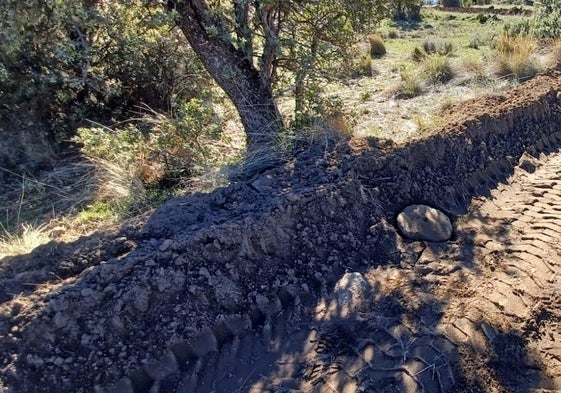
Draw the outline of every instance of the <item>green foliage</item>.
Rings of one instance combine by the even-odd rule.
[[[452,55],[454,49],[452,43],[448,42],[439,42],[429,39],[422,42],[422,49],[418,47],[415,47],[411,55],[411,59],[416,62],[420,62],[424,60],[433,55],[448,56]]]
[[[399,32],[395,29],[390,29],[387,34],[387,38],[392,39],[400,38],[399,37]]]
[[[441,0],[440,3],[442,6],[447,7],[460,7],[462,6],[462,2],[459,0]]]
[[[137,124],[129,124],[124,127],[112,129],[105,127],[78,128],[77,136],[73,139],[81,145],[81,150],[87,157],[115,163],[127,171],[133,171],[135,176],[148,185],[175,178],[181,174],[189,174],[209,153],[208,144],[220,136],[221,125],[212,108],[197,99],[193,99],[176,107],[172,114],[167,116],[153,111],[141,118]]]
[[[309,122],[301,119],[315,119],[319,116],[330,115],[333,111],[332,99],[322,98],[323,86],[343,69],[351,69],[362,75],[372,75],[371,59],[385,49],[381,40],[373,43],[374,47],[368,56],[362,57],[358,65],[353,65],[352,43],[358,39],[359,33],[370,30],[389,12],[386,2],[381,1],[363,0],[344,1],[339,0],[327,2],[292,2],[294,7],[280,10],[286,12],[284,27],[279,33],[277,53],[286,54],[286,60],[280,62],[273,79],[276,92],[288,91],[294,85],[296,124]]]
[[[372,58],[370,54],[371,53],[368,53],[360,58],[358,62],[355,67],[355,72],[356,76],[372,76]]]
[[[428,39],[423,41],[422,45],[423,51],[424,49],[425,54],[429,55],[434,54],[439,54],[444,56],[451,55],[453,51],[453,44],[450,42],[439,42]]]
[[[516,23],[505,25],[504,32],[509,35],[531,35],[540,38],[554,38],[561,37],[561,0],[543,0],[535,2],[534,11],[533,15],[531,19],[524,19]]]
[[[426,52],[425,52],[418,47],[415,47],[413,50],[411,57],[413,61],[418,62],[420,62],[425,59],[427,55]]]
[[[421,9],[425,1],[419,0],[398,0],[393,2],[393,8],[394,6],[393,15],[393,19],[410,20],[417,21],[421,19]]]
[[[542,0],[535,2],[535,9],[532,21],[532,33],[536,36],[544,38],[552,38],[561,37],[561,0]]]
[[[468,47],[474,49],[479,49],[480,43],[480,42],[479,38],[475,37],[474,37],[472,39],[471,37]]]
[[[75,128],[88,119],[103,122],[126,119],[137,106],[144,103],[158,110],[167,110],[173,101],[187,100],[200,93],[199,87],[208,85],[199,63],[177,33],[169,28],[170,16],[161,6],[151,6],[140,0],[113,1],[109,7],[98,1],[88,2],[77,0],[60,1],[56,0],[5,0],[0,3],[0,106],[3,111],[0,115],[0,122],[5,124],[11,118],[32,118],[40,121],[36,128],[45,129],[50,140],[59,143],[73,135]]]

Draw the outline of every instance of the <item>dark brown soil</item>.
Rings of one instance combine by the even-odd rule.
[[[25,256],[6,258],[0,262],[0,392],[285,392],[428,391],[527,392],[539,389],[561,389],[561,366],[559,342],[561,254],[555,238],[561,231],[561,184],[558,148],[561,144],[561,72],[548,71],[504,95],[475,100],[452,109],[441,132],[404,146],[372,139],[340,141],[331,148],[311,147],[282,167],[274,168],[247,182],[239,182],[213,192],[172,199],[150,217],[142,228],[130,225],[115,233],[100,233],[69,244],[50,243]],[[404,239],[394,227],[395,216],[405,205],[419,202],[441,209],[454,219],[455,237],[448,243],[415,242]],[[347,271],[363,277],[356,303],[348,304],[332,291]]]

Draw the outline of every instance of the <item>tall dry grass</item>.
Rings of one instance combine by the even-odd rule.
[[[494,43],[494,48],[496,52],[496,57],[494,65],[494,73],[497,77],[524,80],[528,79],[536,75],[540,71],[541,66],[535,56],[535,53],[538,45],[535,38],[528,36],[514,35],[503,32]]]

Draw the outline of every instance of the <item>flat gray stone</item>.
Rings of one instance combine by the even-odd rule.
[[[362,274],[355,272],[346,272],[335,285],[334,289],[333,298],[328,309],[328,313],[331,318],[347,318],[354,313],[359,310],[360,306],[367,300],[370,288],[370,286]]]
[[[421,240],[435,242],[439,242],[448,241],[452,235],[452,226],[449,218],[443,212],[425,205],[411,205],[407,207],[398,215],[397,220],[398,227],[405,237],[414,240]]]

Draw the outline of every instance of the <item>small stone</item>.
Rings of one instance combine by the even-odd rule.
[[[414,240],[421,240],[435,242],[439,242],[448,241],[452,235],[452,226],[450,220],[443,212],[425,205],[410,205],[403,210],[397,217],[397,223],[399,228],[405,237]]]
[[[54,323],[57,329],[58,327],[59,329],[65,327],[68,323],[68,318],[65,314],[61,312],[57,312],[54,317],[53,320]]]
[[[329,308],[330,311],[330,315],[345,318],[355,311],[367,298],[370,286],[361,273],[355,272],[350,273],[345,273],[341,279],[336,284],[334,290],[334,294],[332,303]]]
[[[168,350],[164,356],[158,361],[151,363],[145,365],[145,370],[148,375],[156,381],[160,381],[177,371],[179,368],[177,360],[174,354],[171,350]]]
[[[160,251],[165,251],[172,245],[173,241],[171,239],[167,239],[160,245],[159,250]]]
[[[251,187],[253,188],[257,191],[262,193],[266,191],[267,189],[271,189],[271,185],[273,184],[274,180],[272,176],[270,175],[267,175],[259,177],[251,183]]]
[[[209,270],[205,267],[201,267],[199,270],[199,275],[200,275],[207,278],[209,280],[211,280],[211,276]]]
[[[243,303],[242,292],[238,285],[230,279],[223,277],[214,285],[214,290],[216,299],[219,305],[230,311],[234,312],[239,310]]]
[[[148,290],[140,290],[135,294],[136,296],[134,297],[133,304],[136,310],[141,311],[139,312],[144,313],[148,310],[150,303],[149,295],[150,295]]]

